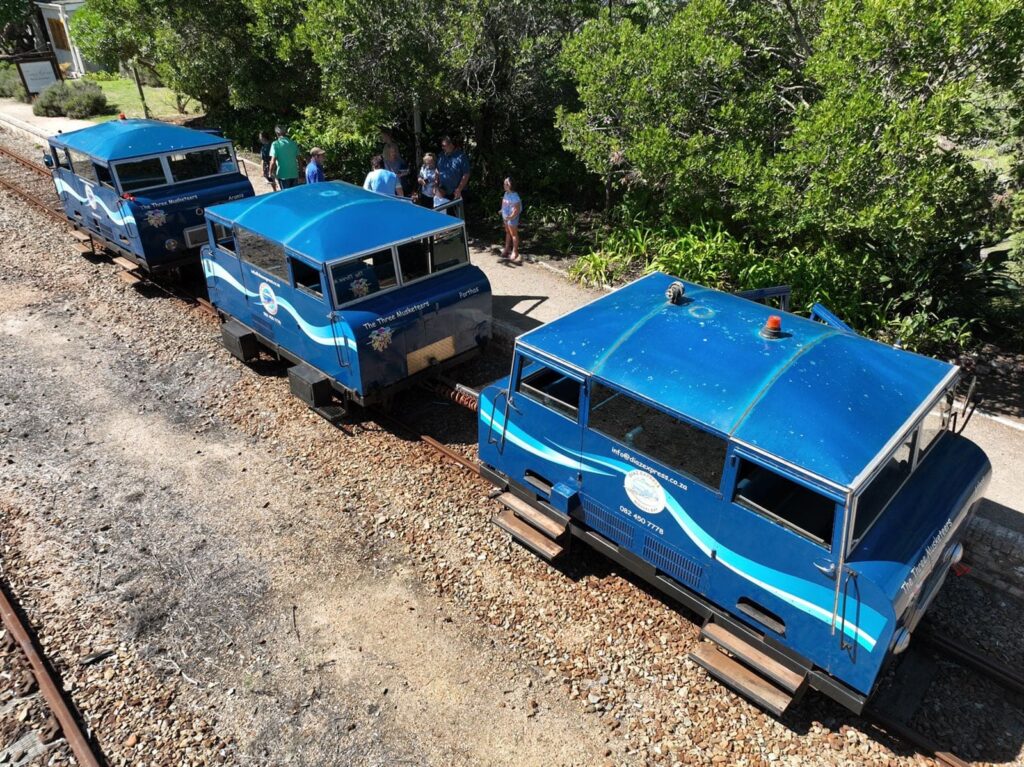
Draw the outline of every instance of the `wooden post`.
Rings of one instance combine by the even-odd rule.
[[[144,112],[144,116],[148,119],[152,116],[145,98],[143,87],[138,71],[137,63],[133,61],[131,65],[132,72],[138,91]]]
[[[414,94],[413,101],[413,119],[415,148],[414,167],[418,169],[419,165],[422,163],[421,144],[422,121],[418,96]],[[413,174],[418,173],[418,170],[410,169]]]

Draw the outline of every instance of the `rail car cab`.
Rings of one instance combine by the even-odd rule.
[[[252,359],[264,347],[297,364],[289,370],[293,392],[327,417],[341,416],[346,401],[367,404],[386,402],[392,393],[420,378],[474,356],[491,335],[491,289],[482,271],[469,262],[465,226],[460,219],[342,182],[307,185],[207,209],[209,244],[201,254],[211,302],[228,321],[224,325],[224,344],[242,360]],[[339,394],[343,405],[331,404]]]
[[[231,143],[215,134],[149,120],[121,119],[51,137],[45,159],[70,224],[147,270],[155,272],[197,262],[198,248],[207,242],[203,211],[208,205],[253,196],[253,187],[242,171]]]
[[[479,408],[479,454],[485,476],[505,491],[498,524],[543,557],[559,556],[573,540],[583,540],[697,612],[706,621],[694,661],[771,712],[780,714],[810,686],[860,712],[888,659],[904,650],[915,627],[962,551],[961,535],[990,478],[990,463],[980,448],[953,430],[958,367],[862,338],[837,321],[829,325],[773,310],[758,303],[654,273],[517,339],[511,374],[482,391]]]

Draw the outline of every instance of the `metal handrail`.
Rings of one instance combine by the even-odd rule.
[[[347,367],[351,364],[348,358],[347,339],[344,332],[343,327],[339,336],[338,329],[336,323],[338,319],[339,313],[335,311],[331,311],[328,315],[332,326],[332,330],[335,340],[335,345],[339,363],[343,367]]]
[[[846,569],[846,551],[848,542],[851,519],[855,516],[858,497],[850,494],[844,510],[839,552],[832,618],[831,623],[831,636],[835,636],[836,625],[838,618],[840,593],[843,583],[843,576]]]
[[[503,451],[508,424],[508,417],[511,404],[510,390],[504,387],[498,394],[492,403],[492,408],[490,416],[487,440],[489,444],[497,445],[499,454]],[[505,407],[503,413],[503,426],[500,439],[492,441],[491,437],[494,426],[494,416],[496,409],[498,400],[504,396],[505,401]]]

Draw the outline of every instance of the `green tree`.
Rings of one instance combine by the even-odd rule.
[[[642,3],[631,7],[624,18],[604,13],[567,42],[561,61],[576,82],[579,103],[560,108],[557,120],[566,145],[596,173],[606,174],[637,208],[674,225],[711,219],[755,246],[761,258],[797,249],[857,266],[856,271],[841,270],[850,296],[871,296],[874,304],[850,301],[851,319],[876,328],[883,324],[882,309],[900,317],[972,319],[984,312],[975,299],[990,294],[998,283],[992,264],[978,258],[979,245],[1006,234],[1006,212],[992,203],[1000,189],[996,177],[971,163],[962,148],[978,134],[978,121],[970,100],[982,89],[1004,90],[1018,81],[1024,47],[1023,0],[777,0],[773,2],[694,0],[684,5]]]
[[[46,38],[36,19],[36,8],[33,0],[0,0],[0,52],[7,54],[26,52],[33,48],[36,41],[45,42]]]

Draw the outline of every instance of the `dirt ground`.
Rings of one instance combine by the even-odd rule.
[[[18,595],[112,765],[534,765],[673,764],[899,765],[921,763],[919,758],[822,697],[811,694],[780,722],[735,697],[685,659],[699,632],[689,617],[586,549],[555,570],[513,545],[488,522],[496,507],[487,484],[368,419],[332,428],[291,397],[280,369],[269,363],[243,367],[219,347],[215,321],[156,290],[128,286],[116,278],[116,266],[79,257],[60,230],[3,193],[0,197],[0,573]],[[1022,709],[979,683],[926,711],[947,743],[982,763],[1018,763],[1024,735]],[[454,447],[472,451],[472,420],[454,406],[420,394],[402,404],[443,428]],[[969,610],[971,601],[951,583],[956,611]],[[465,375],[488,375],[504,363],[490,360]],[[1010,602],[1001,624],[1012,625],[1020,607]],[[1019,642],[1007,631],[1008,655],[1018,652]],[[104,649],[114,652],[98,662],[83,662]]]

